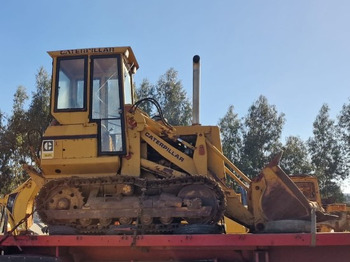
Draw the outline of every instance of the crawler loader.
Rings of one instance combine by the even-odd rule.
[[[220,129],[216,126],[202,126],[199,122],[199,104],[198,95],[194,95],[194,120],[192,126],[172,126],[167,122],[157,101],[147,98],[135,102],[133,77],[139,66],[131,47],[110,47],[67,50],[48,52],[53,61],[51,100],[51,114],[54,119],[42,136],[42,145],[39,160],[39,169],[27,166],[25,168],[38,187],[38,194],[36,198],[36,209],[42,221],[50,227],[72,228],[78,233],[104,234],[112,228],[138,226],[151,233],[173,232],[179,228],[194,225],[217,225],[225,216],[245,226],[252,232],[264,232],[272,230],[287,231],[288,221],[299,221],[303,225],[309,225],[313,207],[302,193],[278,165],[281,154],[276,157],[252,180],[244,174],[223,155],[220,138]],[[226,180],[229,176],[248,193],[247,207],[241,203],[239,194],[227,185]],[[194,94],[199,94],[200,59],[196,55],[193,60],[194,70]],[[156,117],[151,117],[141,110],[140,106],[145,102],[153,103],[158,112]],[[294,229],[301,232],[305,229]]]

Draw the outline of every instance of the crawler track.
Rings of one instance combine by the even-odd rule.
[[[43,222],[50,227],[60,226],[72,228],[83,234],[95,234],[104,233],[117,225],[128,226],[143,230],[148,233],[172,232],[185,220],[189,224],[216,224],[223,216],[226,206],[225,196],[220,186],[213,180],[204,176],[191,176],[180,178],[149,180],[126,176],[116,176],[114,177],[92,178],[66,178],[51,180],[42,188],[37,197],[36,204],[38,213]]]

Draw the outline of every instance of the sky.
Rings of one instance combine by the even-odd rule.
[[[295,0],[291,1],[265,0],[238,0],[178,0],[174,1],[148,0],[121,1],[117,0],[50,0],[12,0],[3,2],[0,7],[0,48],[1,52],[0,67],[0,111],[11,114],[14,94],[18,86],[23,85],[30,95],[35,89],[35,76],[41,65],[51,74],[51,59],[46,51],[95,47],[132,46],[140,67],[134,78],[137,88],[145,78],[154,83],[171,67],[178,71],[178,75],[189,98],[192,99],[192,57],[198,54],[201,58],[201,93],[200,120],[203,125],[216,125],[232,104],[239,117],[244,117],[248,112],[248,108],[263,94],[271,105],[275,105],[278,112],[285,114],[286,121],[283,131],[283,138],[290,135],[298,136],[305,140],[312,136],[312,125],[322,105],[326,102],[331,110],[331,117],[335,119],[344,103],[349,103],[350,71],[350,1],[342,0]]]

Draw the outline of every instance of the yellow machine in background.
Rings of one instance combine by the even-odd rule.
[[[261,172],[259,176],[251,180],[222,154],[219,128],[215,126],[202,126],[196,120],[192,126],[172,126],[164,119],[161,108],[154,99],[144,99],[134,102],[133,75],[138,70],[138,64],[131,47],[111,47],[55,51],[49,53],[53,60],[51,100],[51,113],[54,119],[43,135],[40,159],[40,172],[27,166],[26,169],[38,186],[39,193],[36,200],[36,208],[42,220],[51,227],[56,226],[73,228],[79,233],[103,233],[112,226],[139,225],[146,232],[172,232],[183,225],[215,225],[225,216],[248,228],[252,232],[273,231],[275,222],[286,221],[279,224],[278,231],[284,231],[283,227],[290,220],[304,221],[307,225],[311,218],[311,206],[308,200],[278,165],[281,154],[272,160]],[[248,208],[240,202],[240,195],[226,185],[226,177],[231,178],[248,192]],[[138,108],[145,102],[152,102],[158,110],[158,116],[154,119]],[[199,83],[199,57],[195,56],[194,61],[195,83]],[[193,119],[200,119],[196,113]],[[294,229],[301,232],[306,229]]]
[[[334,232],[350,231],[350,213],[348,212],[346,204],[342,203],[332,203],[334,204],[329,204],[324,207],[327,213],[335,215],[338,218],[329,220],[321,221],[318,225],[318,231],[325,232],[336,231]],[[292,180],[304,194],[308,200],[313,202],[317,204],[318,206],[323,207],[322,203],[320,191],[317,177],[308,175],[290,175]]]

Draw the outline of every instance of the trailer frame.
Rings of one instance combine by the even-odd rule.
[[[9,256],[20,256],[24,257],[37,256],[57,259],[48,261],[72,261],[76,262],[85,261],[212,261],[244,261],[263,262],[286,261],[344,261],[345,257],[350,258],[350,233],[318,233],[314,234],[306,233],[280,234],[249,234],[191,235],[115,235],[111,236],[103,235],[66,235],[50,236],[46,235],[38,236],[11,236],[2,243],[2,252],[4,256],[0,256],[0,261],[9,261]]]

